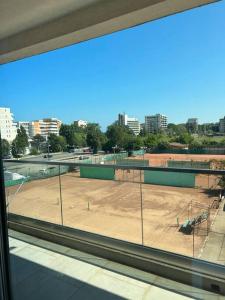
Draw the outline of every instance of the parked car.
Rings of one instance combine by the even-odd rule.
[[[42,157],[45,158],[52,158],[54,156],[51,154],[46,154]]]
[[[81,156],[80,155],[79,160],[85,160],[90,158],[87,156]]]

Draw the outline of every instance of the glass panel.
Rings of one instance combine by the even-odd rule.
[[[168,251],[180,254],[221,263],[225,263],[224,226],[224,190],[223,185],[224,177],[220,175],[196,174],[181,172],[171,172],[146,170],[142,171],[133,169],[127,162],[127,158],[123,158],[114,170],[113,166],[106,167],[103,163],[93,167],[91,163],[86,166],[76,166],[33,164],[5,163],[6,198],[9,212],[20,215],[34,218],[79,229]],[[136,167],[140,163],[137,158]],[[139,161],[145,163],[143,159]]]
[[[119,239],[130,241],[137,243],[141,243],[141,217],[140,194],[140,184],[131,182],[122,182],[115,177],[115,180],[109,178],[111,168],[104,168],[101,166],[97,167],[88,167],[84,173],[83,167],[70,169],[69,173],[61,174],[64,225]]]
[[[218,184],[222,176],[199,174],[195,174],[195,185],[190,188],[190,178],[183,176],[183,173],[150,171],[145,171],[144,176],[145,183],[142,187],[143,211],[144,245],[189,256],[211,260],[223,263],[222,260],[225,251],[223,237],[224,233],[224,192]],[[176,177],[171,177],[171,173],[176,174]],[[151,177],[146,173],[151,172]],[[176,184],[183,186],[175,186]]]
[[[60,196],[59,173],[59,166],[55,165],[27,164],[9,163],[5,163],[5,181],[8,212],[41,220],[47,221],[52,223],[61,224],[61,201]]]

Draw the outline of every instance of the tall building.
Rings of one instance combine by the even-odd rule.
[[[6,139],[8,142],[12,142],[15,138],[17,133],[17,130],[16,123],[14,123],[13,115],[9,108],[0,107],[0,125],[1,137],[2,139]]]
[[[38,126],[34,128],[36,129],[34,130],[40,131],[40,134],[47,139],[47,137],[51,134],[59,135],[59,130],[61,126],[61,121],[55,118],[47,118],[45,119],[37,121],[39,122],[39,129]]]
[[[186,127],[189,133],[197,133],[198,131],[198,119],[196,118],[189,118],[186,124]]]
[[[223,119],[222,117],[219,121],[219,132],[223,134],[225,134],[225,115]]]
[[[132,117],[128,117],[128,115],[124,114],[119,114],[118,117],[118,124],[121,125],[127,126],[132,130],[135,135],[138,135],[140,132],[140,123],[137,118]]]
[[[59,135],[59,130],[61,125],[61,121],[55,118],[44,118],[46,119],[32,121],[30,122],[18,122],[18,124],[21,124],[25,129],[30,138],[34,137],[35,135],[39,134],[45,138],[47,141],[47,137],[51,134],[54,134]]]
[[[155,115],[153,115],[145,116],[145,128],[148,134],[149,133],[157,133],[161,131],[164,131],[167,127],[167,117],[165,115],[157,114]]]
[[[79,127],[83,127],[83,128],[87,126],[88,122],[84,120],[78,120],[74,121],[74,124],[78,126]]]
[[[17,123],[17,128],[20,128],[22,126],[26,131],[26,133],[29,138],[33,137],[33,131],[34,131],[32,122],[26,121],[20,121],[18,122]]]

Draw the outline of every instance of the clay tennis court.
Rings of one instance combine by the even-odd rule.
[[[175,160],[192,161],[190,160],[197,161],[207,161],[216,160],[220,161],[221,160],[225,160],[225,155],[219,155],[199,154],[174,154],[167,153],[163,154],[146,154],[145,153],[144,158],[149,160],[150,164],[150,166],[166,166],[168,160]],[[135,157],[138,159],[143,159],[143,158],[141,157]]]
[[[118,181],[103,180],[79,178],[79,173],[68,173],[61,176],[62,191],[63,225],[137,243],[142,243],[141,202],[141,187],[142,189],[143,217],[143,229],[144,245],[150,246],[174,252],[192,256],[194,251],[195,258],[197,257],[202,247],[206,237],[207,232],[207,222],[202,223],[201,227],[196,232],[194,236],[194,250],[193,247],[193,235],[185,235],[179,231],[178,223],[181,224],[189,218],[200,215],[203,212],[211,205],[216,196],[209,194],[206,189],[184,188],[152,185]],[[59,183],[59,177],[52,177],[52,178],[37,180],[25,183],[16,195],[17,186],[7,188],[6,192],[9,203],[8,211],[13,213],[51,222],[61,224],[61,207]],[[217,209],[211,209],[210,214],[209,223],[213,220]]]

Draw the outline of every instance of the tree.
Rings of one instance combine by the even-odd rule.
[[[66,150],[66,139],[62,136],[58,136],[54,134],[50,134],[48,138],[48,142],[51,152],[60,152]]]
[[[99,125],[95,123],[89,123],[87,126],[86,131],[87,129],[87,135],[86,139],[87,145],[93,149],[93,153],[97,153],[97,151],[101,149],[102,146],[103,134],[100,129]]]
[[[202,142],[199,140],[194,140],[189,144],[189,148],[195,150],[199,150],[203,148]]]
[[[165,140],[162,140],[158,142],[157,148],[160,150],[164,150],[169,149],[169,142]]]
[[[59,134],[65,138],[68,145],[70,146],[74,146],[75,144],[75,139],[74,134],[75,132],[73,126],[71,125],[62,124],[60,128]]]
[[[25,154],[26,148],[29,146],[28,137],[26,133],[26,131],[22,125],[17,131],[17,135],[15,139],[13,140],[12,145],[12,153],[14,157],[17,157],[18,155]]]
[[[187,129],[185,125],[183,124],[176,124],[178,125],[171,123],[169,123],[167,127],[167,132],[170,137],[177,136],[187,133]]]
[[[113,151],[112,150],[116,145],[118,150],[123,149],[128,147],[128,142],[131,141],[132,138],[135,138],[135,136],[131,130],[126,126],[122,126],[116,123],[115,123],[107,127],[106,136],[108,140],[106,145],[108,149],[105,150]]]
[[[142,138],[138,136],[132,135],[134,136],[130,135],[124,148],[128,151],[136,150],[140,150],[143,145],[144,147],[144,143]]]
[[[36,134],[33,138],[32,144],[33,148],[34,148],[38,151],[36,152],[39,152],[42,146],[45,141],[45,138],[39,134]]]
[[[81,147],[86,146],[86,135],[83,133],[75,132],[74,135],[74,139],[73,137],[74,141],[74,145],[78,147]]]
[[[180,143],[183,144],[189,144],[195,139],[188,133],[183,133],[181,134],[177,137],[175,141]]]
[[[153,134],[148,134],[146,138],[144,140],[144,144],[147,148],[151,149],[156,147],[158,143],[157,140],[157,135]]]
[[[5,157],[9,155],[10,153],[10,145],[8,141],[4,139],[1,140],[1,144],[2,150],[1,148],[2,152],[2,157]]]
[[[59,134],[65,138],[68,145],[71,146],[75,146],[79,147],[86,146],[86,129],[75,124],[67,125],[62,123]]]

